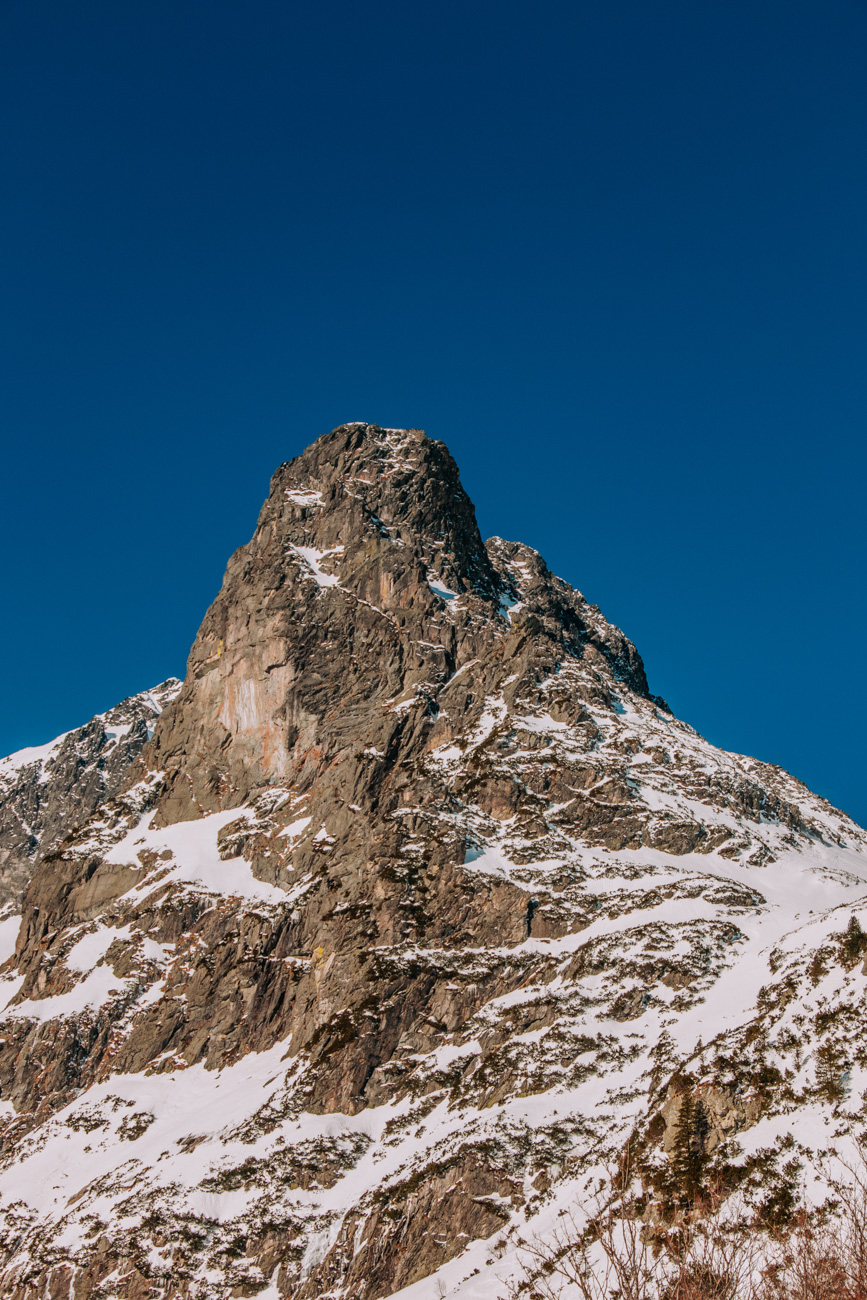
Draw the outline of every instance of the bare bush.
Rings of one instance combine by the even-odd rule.
[[[867,1163],[863,1156],[856,1166],[846,1166],[849,1178],[829,1180],[838,1198],[838,1209],[833,1218],[826,1218],[802,1206],[791,1232],[786,1239],[778,1243],[764,1273],[757,1300],[867,1300]]]
[[[775,1248],[771,1261],[765,1269],[761,1283],[757,1289],[758,1300],[850,1300],[836,1232],[834,1228],[821,1224],[815,1216],[802,1212],[789,1236]]]
[[[640,1220],[606,1221],[592,1240],[571,1221],[553,1243],[524,1243],[524,1277],[509,1290],[503,1300],[564,1300],[567,1296],[582,1300],[754,1300],[753,1280],[760,1265],[760,1242],[753,1236],[729,1235],[719,1232],[694,1234],[682,1254],[674,1255],[651,1236]]]
[[[862,1158],[845,1179],[828,1179],[836,1195],[836,1205],[817,1212],[803,1205],[785,1233],[769,1240],[754,1222],[751,1227],[728,1206],[727,1224],[716,1213],[702,1219],[686,1216],[669,1231],[647,1222],[646,1204],[630,1190],[630,1170],[624,1162],[611,1179],[609,1199],[596,1204],[587,1216],[563,1215],[563,1225],[549,1240],[522,1242],[524,1273],[501,1300],[603,1300],[867,1300],[867,1158]]]
[[[750,1300],[749,1286],[758,1266],[758,1244],[754,1236],[722,1231],[715,1219],[713,1229],[686,1216],[673,1230],[647,1221],[647,1202],[634,1192],[629,1150],[610,1175],[608,1197],[598,1199],[587,1216],[564,1215],[562,1225],[549,1239],[522,1242],[524,1274],[503,1300],[619,1300]]]
[[[508,1290],[506,1300],[559,1300],[568,1291],[584,1300],[606,1300],[616,1294],[624,1300],[657,1300],[663,1265],[643,1238],[641,1221],[634,1219],[622,1219],[616,1224],[608,1220],[595,1236],[582,1229],[570,1214],[564,1226],[543,1243],[535,1240],[522,1242],[524,1276]]]
[[[670,1278],[660,1295],[660,1300],[751,1300],[753,1281],[761,1264],[761,1243],[755,1235],[732,1227],[726,1231],[716,1219],[693,1227],[682,1252],[673,1259]]]
[[[867,1160],[862,1153],[857,1166],[846,1166],[850,1177],[845,1180],[834,1180],[832,1184],[840,1202],[841,1210],[837,1222],[837,1233],[839,1253],[844,1264],[850,1300],[867,1300]]]

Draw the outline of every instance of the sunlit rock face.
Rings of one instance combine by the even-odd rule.
[[[168,791],[160,798],[160,815],[168,820],[239,805],[261,784],[288,780],[306,787],[362,746],[381,748],[406,731],[406,720],[393,704],[406,696],[404,712],[413,711],[412,696],[424,695],[428,707],[462,661],[502,657],[514,624],[505,611],[518,602],[516,577],[544,587],[548,574],[532,551],[511,574],[505,544],[486,549],[447,448],[418,431],[383,430],[364,424],[337,428],[275,474],[252,541],[231,558],[220,594],[205,618],[190,656],[187,679],[177,705],[158,727],[152,759],[169,773]],[[561,642],[590,639],[636,689],[647,691],[640,659],[629,642],[565,586],[547,591],[544,612]]]
[[[867,840],[861,829],[779,769],[713,748],[650,693],[636,648],[525,545],[481,537],[449,451],[419,431],[344,424],[276,471],[251,542],[236,553],[195,641],[182,688],[167,683],[123,774],[77,804],[59,769],[40,767],[40,805],[70,809],[51,818],[51,851],[32,855],[18,881],[24,898],[5,922],[0,1072],[6,1168],[0,1175],[2,1293],[12,1296],[359,1297],[499,1297],[513,1270],[518,1234],[552,1232],[562,1208],[581,1206],[607,1155],[639,1133],[648,1167],[665,1164],[685,1094],[703,1099],[708,1155],[744,1164],[791,1133],[790,1153],[858,1130],[866,1078],[860,943],[850,923],[867,888]],[[5,852],[19,855],[22,814],[3,824]]]

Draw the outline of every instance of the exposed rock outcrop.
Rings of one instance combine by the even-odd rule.
[[[52,851],[106,799],[118,793],[126,781],[129,768],[153,734],[155,721],[180,689],[181,683],[173,678],[152,689],[128,698],[107,712],[43,746],[22,750],[0,761],[0,905],[17,902],[37,862]]]

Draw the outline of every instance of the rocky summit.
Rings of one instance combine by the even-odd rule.
[[[685,1115],[703,1115],[690,1138],[693,1164],[713,1169],[768,1222],[866,1124],[867,834],[780,768],[714,748],[650,692],[641,658],[629,639],[522,543],[483,538],[447,447],[420,432],[349,423],[277,469],[251,541],[234,554],[190,653],[185,680],[136,697],[75,733],[0,764],[0,877],[6,962],[0,970],[0,1294],[13,1300],[172,1297],[498,1300],[518,1276],[520,1240],[553,1241],[564,1215],[581,1217],[628,1143],[639,1154],[644,1186],[663,1208]]]

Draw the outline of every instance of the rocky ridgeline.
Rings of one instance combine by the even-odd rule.
[[[119,792],[127,777],[128,769],[152,735],[156,719],[181,688],[178,679],[170,679],[159,686],[126,699],[103,715],[43,746],[23,750],[0,761],[0,905],[16,905],[37,861],[60,844],[75,827],[85,822],[103,800]]]
[[[121,781],[51,825],[51,851],[39,858],[23,899],[15,953],[4,968],[0,1095],[3,1101],[2,1294],[14,1297],[314,1297],[496,1300],[515,1271],[518,1236],[554,1232],[563,1210],[581,1213],[607,1161],[631,1137],[641,1151],[645,1182],[661,1199],[683,1115],[702,1110],[701,1154],[770,1217],[808,1161],[861,1131],[867,1085],[861,916],[867,928],[867,835],[781,769],[714,749],[650,693],[636,648],[527,547],[495,538],[484,544],[451,456],[420,431],[342,425],[276,472],[252,541],[235,554],[191,651],[185,682]]]

